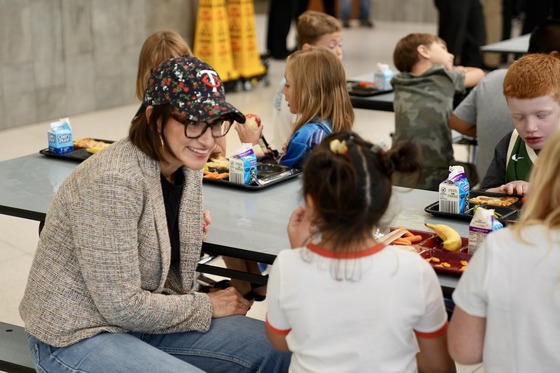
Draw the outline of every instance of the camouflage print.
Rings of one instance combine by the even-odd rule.
[[[394,107],[395,115],[395,131],[393,137],[393,143],[407,140],[416,142],[420,146],[424,163],[424,170],[422,178],[416,188],[436,190],[439,183],[447,177],[449,166],[456,163],[453,156],[451,132],[448,124],[453,108],[453,99],[455,92],[463,92],[465,88],[464,83],[465,79],[464,73],[453,71],[446,71],[441,64],[433,67],[421,75],[417,76],[405,72],[397,75],[391,80],[395,91]],[[404,177],[397,174],[394,181],[396,185],[411,186],[411,180],[416,180],[415,176]]]

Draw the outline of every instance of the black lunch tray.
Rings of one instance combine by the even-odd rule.
[[[360,81],[355,81],[349,80],[351,81],[347,81],[347,84],[349,95],[354,96],[366,97],[378,95],[392,92],[392,89],[388,90],[381,90],[374,87],[359,87]]]
[[[42,149],[38,152],[41,154],[50,157],[69,160],[79,162],[83,162],[94,154],[87,152],[86,148],[76,147],[72,150],[74,151],[62,154],[50,152],[48,148]],[[92,140],[98,141],[102,141],[106,143],[111,144],[115,142],[111,140],[97,139]]]
[[[480,195],[487,196],[494,196],[498,197],[509,196],[517,197],[519,200],[510,206],[505,207],[499,206],[477,205],[489,209],[493,209],[502,216],[496,220],[500,221],[505,226],[518,220],[522,204],[521,200],[522,196],[502,194],[503,193],[496,193],[480,191],[471,191],[470,198],[473,198]],[[424,210],[432,215],[447,218],[462,220],[471,222],[474,212],[475,204],[470,204],[468,209],[463,213],[439,212],[439,201],[437,201],[427,206],[426,206]]]
[[[249,184],[244,184],[234,183],[224,179],[215,179],[203,178],[203,182],[207,184],[214,184],[239,189],[256,191],[268,188],[269,187],[298,177],[303,172],[299,169],[290,169],[284,166],[274,164],[258,163],[257,166],[257,175],[260,181],[264,183],[264,185],[259,185],[254,181]]]

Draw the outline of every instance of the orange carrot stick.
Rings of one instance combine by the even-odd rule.
[[[404,245],[411,245],[411,244],[410,240],[406,239],[401,237],[394,240],[391,244]]]
[[[413,235],[409,237],[406,238],[412,243],[414,243],[422,241],[422,236],[420,235]]]

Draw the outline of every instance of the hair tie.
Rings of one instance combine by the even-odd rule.
[[[335,139],[330,142],[329,146],[332,153],[335,154],[343,155],[347,154],[348,150],[348,148],[345,141],[341,141],[337,139]]]

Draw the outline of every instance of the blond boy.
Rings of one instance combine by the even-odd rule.
[[[312,47],[323,47],[329,49],[341,60],[343,56],[342,43],[343,41],[342,26],[339,20],[325,13],[310,10],[305,12],[298,17],[297,28],[297,35],[298,49],[303,50]],[[289,141],[296,118],[290,111],[285,98],[281,91],[285,83],[285,78],[283,78],[275,95],[274,104],[274,121],[272,125],[272,137],[275,149],[281,149]]]

